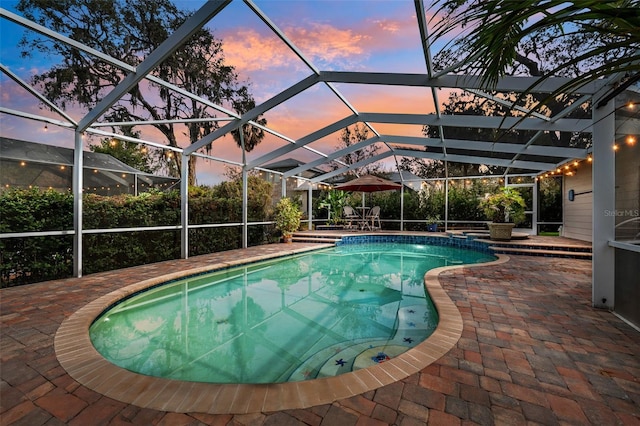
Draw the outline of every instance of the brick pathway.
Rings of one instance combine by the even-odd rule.
[[[80,385],[64,372],[54,355],[53,338],[62,320],[88,302],[117,288],[148,277],[180,268],[190,268],[251,254],[272,253],[288,246],[272,245],[91,275],[78,279],[59,280],[0,290],[1,361],[0,424],[33,425],[47,424],[94,425],[110,424],[163,425],[231,424],[238,425],[366,425],[475,424],[492,425],[543,424],[640,425],[640,334],[611,313],[591,308],[590,261],[514,256],[504,265],[447,271],[439,276],[443,286],[461,312],[464,322],[463,334],[456,347],[432,365],[404,380],[358,396],[309,409],[244,415],[214,415],[170,413],[138,408],[105,397]]]

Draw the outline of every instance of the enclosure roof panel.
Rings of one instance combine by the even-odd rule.
[[[343,156],[354,152],[363,145],[335,148],[343,129],[358,124],[369,132],[365,145],[377,144],[383,149],[375,156],[359,161],[358,167],[379,161],[394,170],[400,157],[485,164],[512,170],[528,170],[532,173],[555,169],[560,163],[589,155],[592,128],[591,107],[598,92],[615,86],[626,77],[622,74],[589,82],[574,90],[570,99],[556,111],[530,111],[517,95],[527,90],[544,96],[568,83],[566,76],[542,78],[511,74],[500,78],[492,89],[483,88],[481,75],[464,74],[454,66],[435,72],[434,59],[444,45],[429,35],[433,10],[421,0],[410,2],[384,1],[368,3],[365,9],[360,2],[341,2],[329,7],[323,2],[218,1],[176,2],[182,12],[195,7],[184,22],[135,66],[109,56],[97,46],[91,47],[32,22],[17,13],[17,7],[0,9],[2,22],[63,44],[101,63],[107,63],[122,72],[122,79],[89,111],[83,111],[79,120],[71,120],[44,99],[29,83],[31,77],[16,71],[20,66],[13,57],[3,69],[3,79],[27,91],[77,131],[100,135],[104,115],[141,82],[178,94],[193,103],[225,117],[218,127],[212,125],[197,142],[170,148],[185,155],[202,154],[211,146],[222,151],[230,133],[248,125],[262,129],[266,135],[253,156],[242,156],[245,168],[280,168],[282,160],[293,156],[301,159],[284,173],[288,177],[307,171],[322,173],[328,179],[354,170],[354,165],[339,164]],[[243,82],[247,82],[256,103],[245,112],[236,111],[229,105],[219,105],[179,86],[175,81],[162,81],[154,71],[203,27],[220,39],[225,57]],[[469,115],[468,111],[444,113],[448,97],[455,94],[472,95],[489,107],[484,115]],[[67,152],[47,148],[41,152],[24,143],[31,157],[71,165],[74,158]],[[85,166],[132,172],[127,167],[101,155],[84,153]],[[14,105],[0,109],[0,117],[18,117],[58,125],[51,117],[39,117]],[[141,136],[138,143],[160,145],[167,142],[158,134]],[[634,130],[637,121],[635,113],[617,128],[621,131]],[[454,135],[462,129],[473,129],[479,137]],[[15,147],[8,147],[3,156],[21,156]],[[514,130],[528,136],[523,139],[509,139]],[[627,89],[637,94],[637,82]],[[328,164],[339,169],[322,172]],[[150,125],[143,119],[134,128]],[[257,123],[262,118],[268,118],[266,125]]]

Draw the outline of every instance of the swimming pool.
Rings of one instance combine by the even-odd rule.
[[[177,280],[153,288],[120,301],[95,320],[90,329],[92,344],[107,360],[121,367],[144,375],[189,381],[217,383],[272,383],[306,380],[338,375],[385,362],[419,344],[432,334],[438,324],[438,315],[424,288],[424,276],[427,271],[439,267],[492,261],[495,257],[487,253],[451,247],[386,242],[380,243],[350,244],[297,256],[257,263]]]

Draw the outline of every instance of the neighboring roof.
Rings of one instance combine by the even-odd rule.
[[[2,161],[2,184],[11,187],[47,187],[66,190],[71,186],[71,170],[74,164],[73,149],[7,138],[0,136],[0,161]],[[154,175],[143,172],[128,165],[108,154],[83,151],[84,177],[83,188],[92,192],[100,192],[101,188],[130,186],[137,184],[142,187],[163,186],[168,188],[174,185],[179,179]],[[87,173],[87,169],[95,171]],[[137,176],[137,181],[132,177]]]
[[[281,172],[285,172],[298,167],[306,165],[307,163],[303,161],[292,158],[287,158],[282,160],[270,163],[263,166],[262,168],[274,171]],[[307,171],[314,173],[315,176],[322,174],[324,171],[318,168],[312,167]]]
[[[73,153],[73,149],[2,137],[0,137],[0,159],[9,159],[19,161],[23,161],[70,166],[74,165]],[[108,154],[98,153],[84,150],[83,155],[84,167],[105,170],[130,173],[147,174],[124,163]]]

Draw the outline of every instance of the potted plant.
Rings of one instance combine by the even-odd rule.
[[[514,226],[525,219],[525,204],[524,200],[518,191],[513,188],[507,187],[503,187],[498,193],[486,196],[481,205],[486,216],[490,218],[493,222],[488,224],[490,232],[490,238],[493,240],[510,240]]]
[[[438,223],[440,219],[439,215],[433,215],[435,216],[429,215],[431,216],[427,216],[426,223],[427,221],[427,230],[430,232],[437,232],[438,230]]]
[[[325,200],[318,206],[321,208],[326,208],[328,211],[328,223],[334,227],[336,227],[343,222],[342,216],[344,207],[347,205],[348,197],[348,193],[338,190],[330,190],[327,194]]]
[[[291,242],[293,232],[297,231],[299,227],[302,214],[298,206],[294,201],[287,197],[283,197],[279,201],[276,206],[275,221],[276,227],[282,234],[285,242]]]

